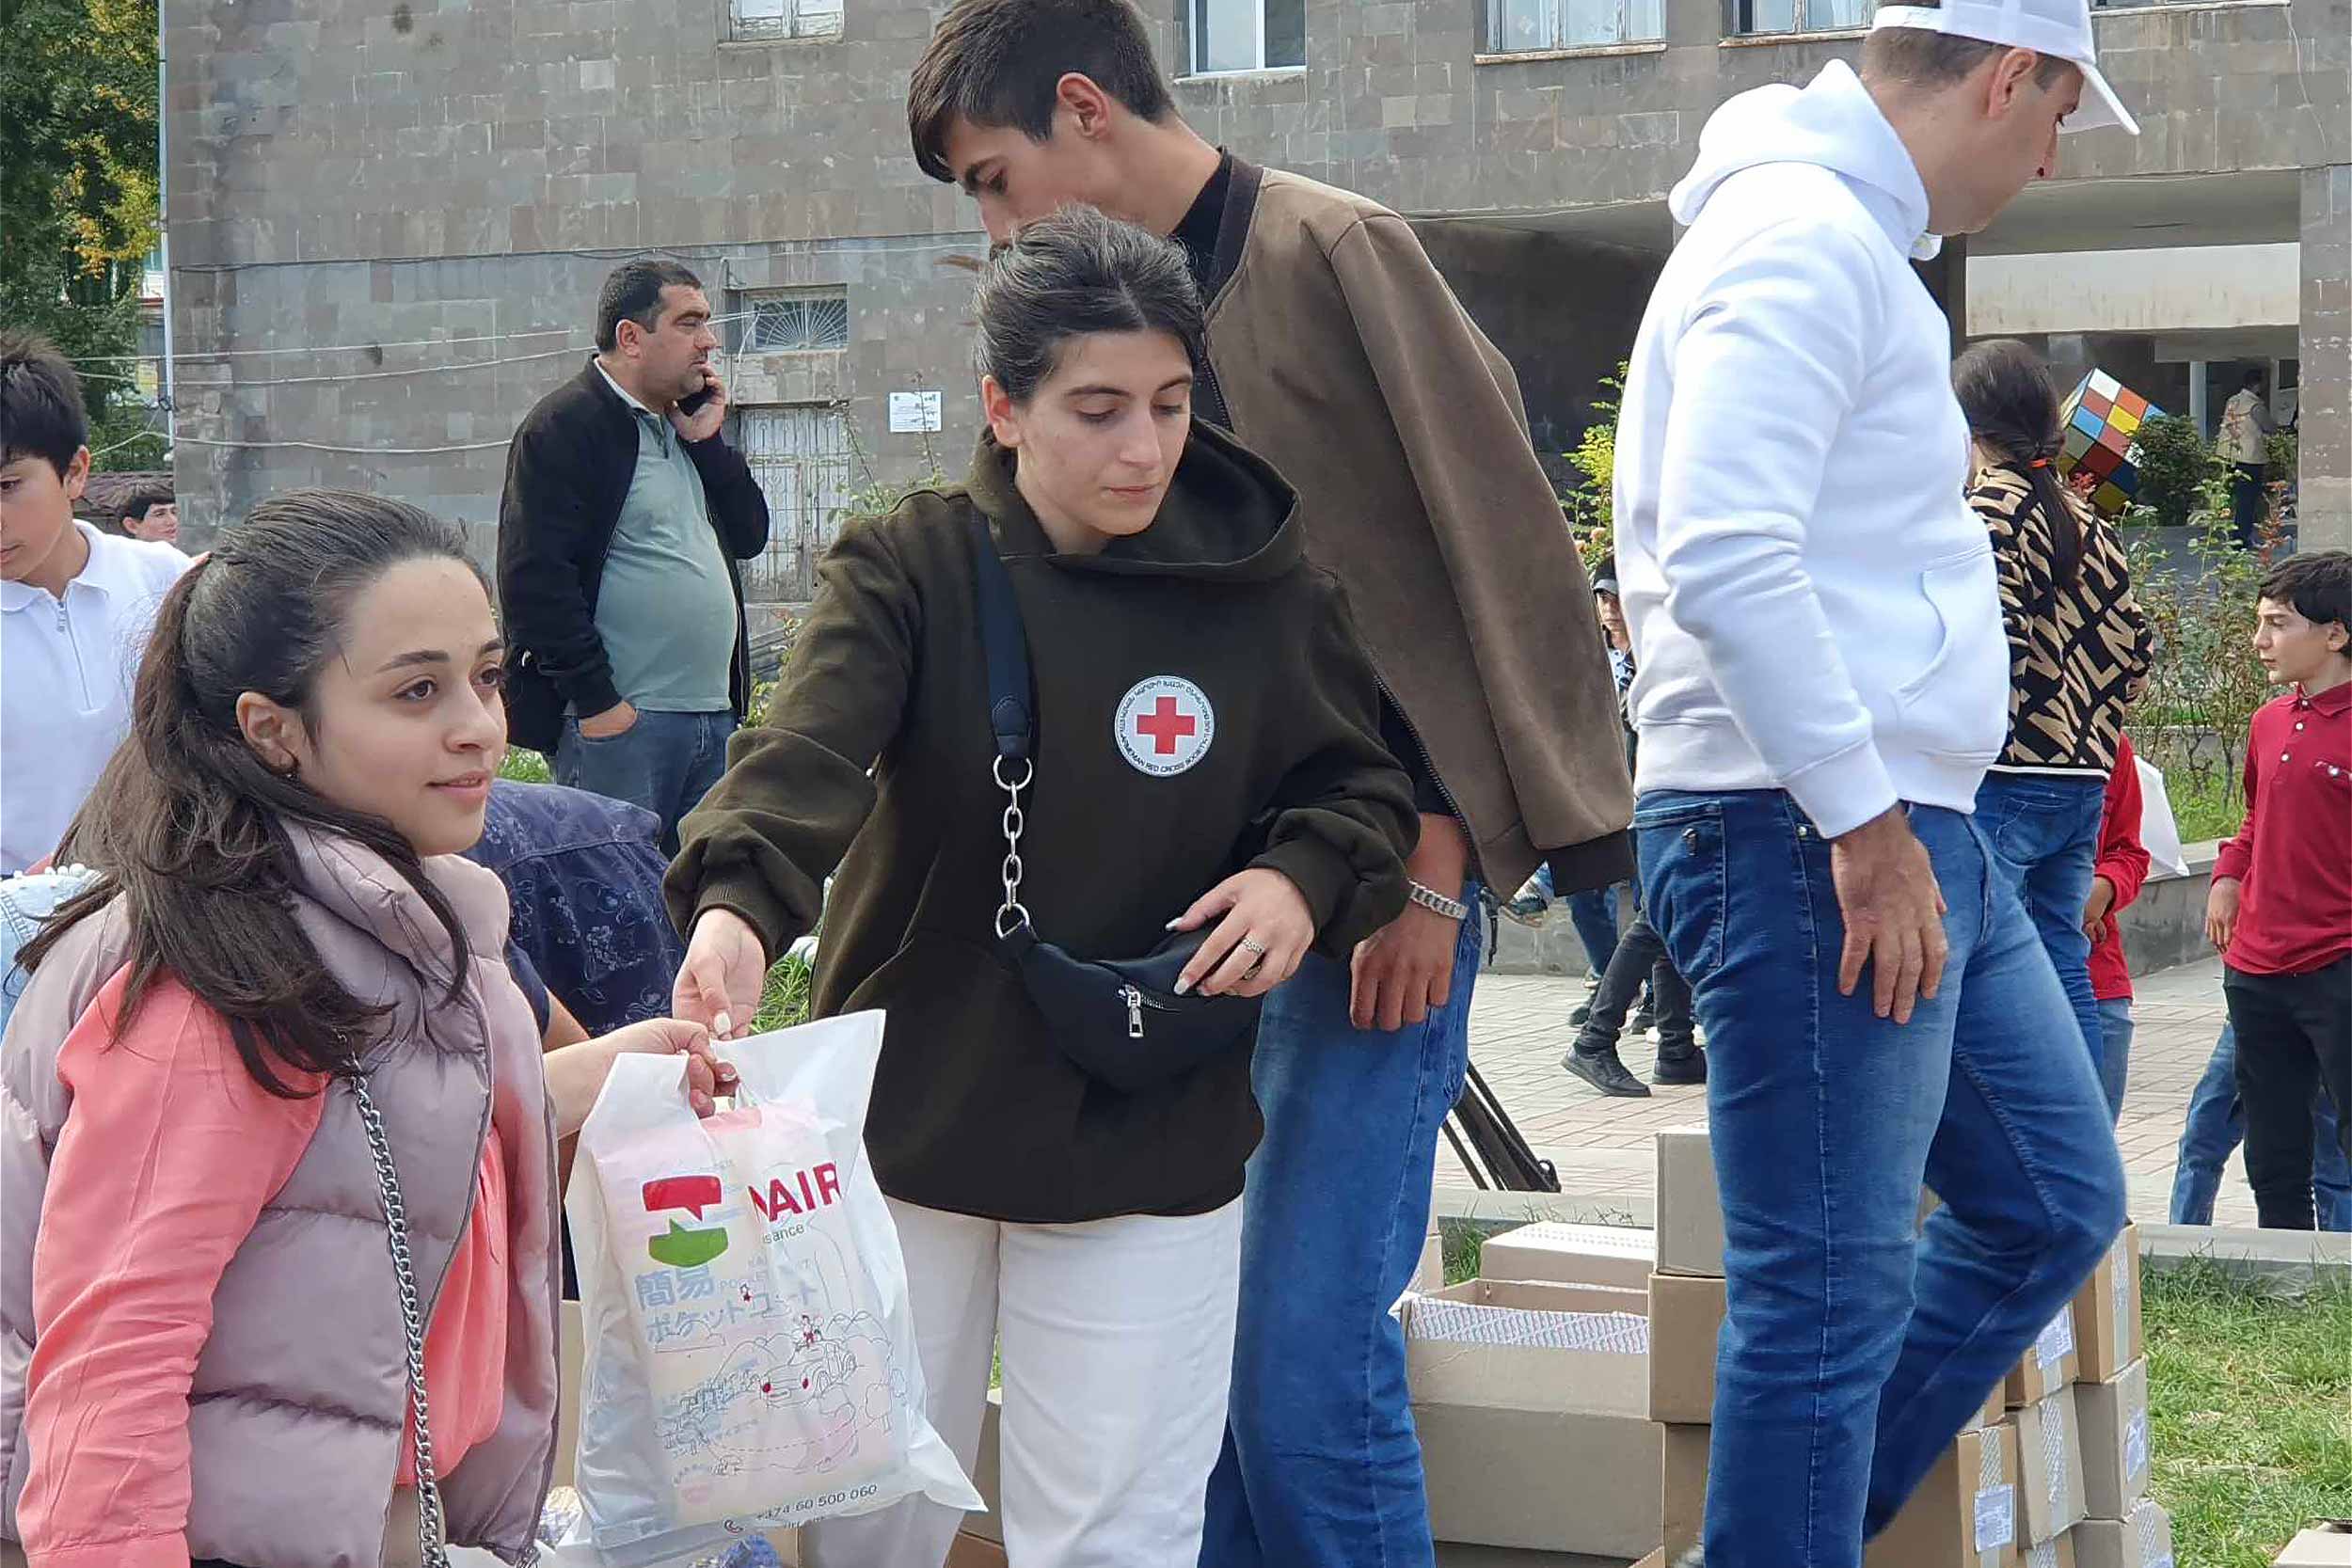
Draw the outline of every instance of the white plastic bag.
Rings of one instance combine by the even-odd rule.
[[[983,1505],[929,1420],[899,1243],[865,1154],[862,1132],[882,1037],[882,1015],[868,1011],[720,1046],[740,1077],[734,1109],[698,1120],[688,1103],[679,1058],[621,1054],[583,1127],[567,1197],[587,1336],[576,1481],[596,1549],[609,1568],[639,1568],[722,1544],[749,1530],[874,1511],[918,1493],[957,1510]]]
[[[2152,878],[2169,877],[2183,878],[2190,875],[2176,821],[2170,807],[2164,774],[2146,760],[2135,753],[2136,768],[2142,794],[2141,844],[2151,857]]]

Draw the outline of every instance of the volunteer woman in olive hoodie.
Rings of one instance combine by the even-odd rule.
[[[1184,976],[1203,991],[1260,994],[1285,980],[1311,945],[1339,956],[1400,912],[1416,819],[1409,784],[1378,741],[1379,695],[1334,580],[1305,561],[1291,490],[1266,464],[1190,412],[1201,308],[1179,246],[1081,207],[1033,226],[989,261],[976,300],[987,432],[964,486],[913,495],[883,519],[850,528],[822,565],[822,587],[765,724],[735,738],[727,776],[685,824],[669,895],[690,941],[677,1010],[725,1031],[753,1015],[767,963],[815,923],[837,863],[815,989],[818,1013],[885,1008],[889,1023],[866,1136],[904,1243],[933,1422],[969,1464],[999,1334],[1003,1359],[1003,1526],[1013,1563],[1194,1568],[1205,1485],[1221,1442],[1232,1340],[1245,1161],[1260,1136],[1246,1041],[1184,1074],[1132,1094],[1091,1077],[1073,1060],[993,945],[1006,847],[976,596],[977,513],[1014,586],[1033,669],[1037,779],[1024,801],[1021,898],[1041,936],[1085,958],[1136,958],[1178,924],[1213,930]],[[891,1568],[941,1561],[959,1516],[917,1502],[812,1531],[816,1562]]]

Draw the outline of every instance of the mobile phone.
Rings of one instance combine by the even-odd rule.
[[[707,381],[702,388],[680,400],[676,405],[680,414],[690,418],[695,415],[718,394],[716,385]]]

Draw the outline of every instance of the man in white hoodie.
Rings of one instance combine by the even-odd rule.
[[[2008,661],[1988,534],[1963,503],[1969,436],[1949,384],[1949,328],[1911,265],[1949,234],[1979,230],[2032,179],[2053,171],[2059,128],[2133,124],[2096,71],[2087,0],[1949,0],[1879,10],[1859,72],[1835,62],[1806,87],[1769,87],[1726,103],[1704,131],[1698,165],[1671,198],[1685,234],[1660,277],[1633,353],[1616,452],[1617,561],[1637,655],[1638,853],[1650,913],[1694,994],[1708,1042],[1710,1118],[1725,1222],[1729,1314],[1722,1336],[1704,1548],[1708,1568],[1851,1568],[2000,1378],[2094,1266],[2123,1221],[2124,1181],[2101,1092],[2064,992],[2018,898],[1992,875],[1972,802],[2007,734]],[[1947,1200],[1920,1238],[1915,1224],[1922,1179]]]

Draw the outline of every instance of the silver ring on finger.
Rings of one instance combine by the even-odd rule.
[[[1260,958],[1254,961],[1245,970],[1240,977],[1244,981],[1251,980],[1259,976],[1264,968],[1263,958]]]
[[[1244,950],[1262,959],[1267,951],[1265,944],[1249,936],[1244,936],[1239,942],[1239,946]]]

